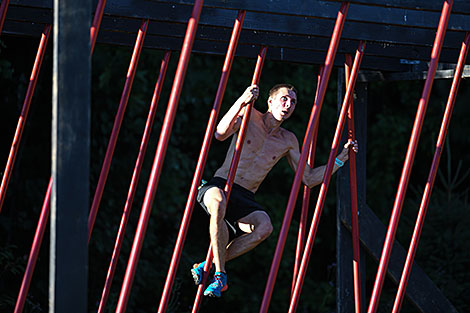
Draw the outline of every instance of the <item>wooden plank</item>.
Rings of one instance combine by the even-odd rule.
[[[289,49],[278,47],[268,47],[267,58],[271,60],[311,64],[323,64],[325,57],[325,52],[296,49]],[[380,69],[388,71],[405,71],[410,70],[410,66],[406,64],[400,64],[398,60],[369,56],[371,57],[365,57],[362,63],[365,69]],[[144,44],[144,48],[180,50],[183,38],[147,35]],[[98,42],[103,43],[130,46],[135,39],[135,33],[118,32],[101,30],[98,36]],[[225,55],[227,47],[227,43],[207,40],[195,40],[193,52],[198,53],[221,55]],[[256,57],[259,49],[259,45],[239,43],[236,55],[239,56],[252,58]],[[341,66],[345,60],[342,56],[338,56],[335,61],[335,66]]]
[[[410,60],[403,58],[408,57],[412,62],[421,61],[426,62],[429,58],[431,48],[415,46],[410,52],[410,46],[390,45],[385,46],[378,43],[370,42],[368,45],[366,67],[373,69],[377,69],[393,71],[398,71],[409,70],[399,65],[404,62],[409,64]],[[279,48],[284,47],[299,50],[312,50],[318,52],[322,52],[326,50],[330,39],[322,37],[297,36],[286,34],[281,34],[246,30],[241,33],[240,44],[257,45],[265,45]],[[136,29],[140,26],[141,21],[136,19],[127,19],[104,16],[101,26],[101,31],[113,31],[135,33]],[[157,35],[170,37],[183,38],[185,28],[185,24],[174,23],[170,24],[159,21],[150,23],[148,33],[150,35]],[[223,28],[219,28],[207,26],[202,26],[198,28],[197,38],[203,40],[214,40],[213,38],[219,38],[221,44],[226,46],[230,34],[230,30]],[[40,25],[36,23],[14,21],[7,19],[4,30],[6,34],[33,36],[38,34],[37,29],[43,29],[39,26],[36,26],[33,30],[28,29],[28,25]],[[352,40],[342,40],[338,49],[339,54],[353,53],[359,42]],[[458,49],[445,49],[441,54],[441,62],[450,63],[457,59]],[[383,57],[388,57],[383,59],[377,58],[378,64],[372,64],[372,59],[369,57]],[[178,50],[178,46],[170,46],[171,49]],[[399,64],[396,68],[394,64]],[[215,52],[219,55],[220,51]],[[390,58],[399,60],[390,60]]]
[[[91,8],[90,1],[62,0],[55,0],[53,72],[52,131],[52,174],[53,184],[51,196],[51,224],[49,270],[49,312],[87,312],[88,278],[88,237],[90,130],[90,84],[91,78],[89,29],[91,25]]]
[[[242,44],[255,44],[264,45],[272,47],[280,47],[319,51],[326,51],[328,47],[330,39],[325,37],[317,37],[249,30],[243,30],[239,42]],[[400,45],[391,44],[385,45],[381,43],[373,42],[368,42],[367,56],[383,56],[402,59],[420,60],[428,62],[431,52],[431,47]],[[173,23],[169,24],[161,21],[152,21],[149,25],[148,34],[167,36],[184,37],[186,25],[182,23]],[[139,27],[140,21],[136,19],[126,19],[104,16],[101,26],[102,29],[124,31],[132,32]],[[218,40],[228,43],[232,29],[227,28],[208,26],[207,25],[198,27],[197,39]],[[342,39],[338,49],[339,54],[350,53],[354,53],[359,42],[354,40],[348,40]],[[457,49],[445,49],[441,54],[441,62],[454,62],[458,56],[459,50]]]
[[[385,73],[377,71],[363,71],[358,78],[358,81],[364,82],[381,81],[393,81],[416,80],[425,80],[427,76],[427,71],[405,72],[389,73]],[[435,79],[451,79],[454,77],[455,69],[445,69],[443,70],[437,70],[435,75]],[[470,66],[466,65],[461,77],[465,78],[470,78]]]
[[[18,6],[10,5],[7,12],[6,19],[11,20],[29,22],[39,23],[46,24],[53,24],[53,15],[52,10],[47,8],[27,7]]]
[[[389,1],[375,1],[382,4],[375,3],[373,5],[368,1],[349,1],[351,4],[348,11],[347,19],[353,21],[391,25],[429,28],[434,29],[438,22],[442,6],[442,2],[438,1],[425,1],[424,4],[430,3],[433,10],[429,11],[424,11],[421,1],[401,1],[401,6],[391,6]],[[337,1],[289,1],[281,0],[261,1],[255,1],[233,0],[229,1],[213,0],[205,0],[204,5],[208,7],[233,10],[244,9],[248,11],[269,13],[270,14],[285,14],[311,17],[325,19],[335,19],[340,6]],[[454,7],[461,11],[453,10],[453,16],[449,22],[448,29],[461,30],[466,28],[470,22],[466,15],[470,12],[469,4],[464,1],[454,1]],[[174,4],[180,4],[191,5],[193,0],[145,0],[152,3],[159,2],[166,2]],[[417,8],[413,3],[418,3]]]
[[[414,9],[426,10],[435,11],[441,11],[443,3],[443,1],[433,0],[369,0],[354,0],[348,1],[352,4],[364,4],[380,6],[385,6],[397,8]],[[460,13],[468,14],[470,11],[470,3],[466,0],[453,0],[453,12]],[[341,0],[326,0],[332,2],[341,2]]]
[[[271,47],[281,47],[299,49],[311,49],[318,52],[326,50],[329,40],[328,35],[331,31],[333,20],[306,19],[296,16],[277,15],[255,12],[249,12],[245,21],[245,26],[240,39],[240,44],[262,44]],[[419,60],[428,61],[431,45],[434,38],[435,30],[430,29],[402,27],[363,23],[347,22],[339,49],[339,53],[352,53],[357,45],[356,37],[368,40],[368,55],[403,59],[405,62]],[[172,5],[167,2],[134,1],[130,2],[126,1],[108,0],[108,4],[105,10],[106,14],[116,14],[104,16],[102,27],[107,28],[115,27],[117,30],[134,29],[141,19],[136,17],[149,17],[148,12],[158,12],[157,20],[151,20],[148,34],[159,34],[169,36],[182,36],[191,8],[189,5]],[[198,37],[210,40],[228,40],[231,27],[236,14],[236,10],[223,10],[208,7],[204,8]],[[32,8],[17,7],[7,14],[11,20],[29,20],[40,23],[49,21],[45,9],[40,9],[37,15]],[[445,45],[442,55],[442,62],[453,62],[458,52],[458,47],[462,37],[460,32],[450,32],[446,38]],[[378,64],[372,67],[384,70],[388,66],[382,67]],[[45,5],[47,1],[38,0],[39,5]],[[131,12],[132,18],[122,16]],[[274,27],[267,27],[266,19]],[[23,4],[30,0],[21,0]],[[388,70],[401,71],[393,68]],[[13,30],[16,34],[20,32]]]
[[[377,24],[351,21],[347,19],[343,30],[342,39],[364,40],[385,43],[398,43],[410,46],[415,45],[432,46],[434,40],[437,23],[431,29],[406,27],[384,24]],[[244,23],[244,29],[311,36],[329,37],[333,28],[334,19],[324,19],[310,18],[288,15],[280,15],[257,12],[247,12]],[[149,18],[154,20],[180,22],[185,23],[190,13],[190,7],[185,5],[172,5],[160,2],[151,2],[132,1],[132,7],[124,5],[117,0],[108,0],[106,14],[121,16],[129,16],[129,12],[132,12],[132,17],[139,18]],[[231,28],[237,12],[233,10],[224,10],[204,7],[200,20],[200,25],[208,25]],[[448,31],[444,47],[454,48],[460,45],[462,36],[461,32],[454,32]],[[150,12],[159,12],[158,16]]]
[[[31,22],[20,22],[16,21],[6,20],[4,24],[4,29],[3,27],[2,35],[28,36],[29,37],[39,38],[44,28],[44,24],[42,24]]]
[[[382,22],[370,21],[364,16],[355,20],[350,17],[349,12],[342,38],[351,39],[373,41],[389,43],[399,43],[411,45],[432,45],[439,15],[435,14],[431,19],[419,15],[413,19],[423,21],[414,26],[407,25],[409,17],[397,15],[395,23],[388,20],[383,20],[382,16],[386,17],[390,15],[389,12],[373,12],[371,8],[357,11],[369,11],[368,15],[382,17]],[[254,11],[248,11],[245,19],[244,28],[249,29],[295,34],[311,35],[329,37],[325,34],[330,33],[337,13],[337,9],[332,13],[330,18],[325,18],[323,12],[313,15],[309,15],[307,9],[302,16],[285,14],[290,12],[284,9],[281,14],[276,14]],[[131,17],[140,19],[145,18],[156,20],[186,23],[191,13],[191,6],[167,2],[139,0],[108,0],[104,14]],[[231,28],[237,11],[210,7],[205,6],[202,12],[200,24]],[[457,32],[448,31],[450,37],[444,45],[446,47],[453,47],[460,42],[459,38],[456,43],[454,36],[459,36],[460,32],[470,30],[470,19],[466,16],[452,15],[451,22],[455,21],[456,26],[448,28]],[[36,6],[45,5],[44,0],[39,0]],[[429,24],[427,29],[423,26],[424,21]],[[22,0],[23,4],[32,0]],[[318,10],[317,6],[311,6]]]

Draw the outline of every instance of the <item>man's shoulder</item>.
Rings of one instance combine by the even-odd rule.
[[[281,127],[279,129],[280,134],[287,139],[292,140],[298,141],[297,140],[297,138],[295,134],[291,131],[285,128]]]
[[[291,131],[281,127],[279,129],[278,138],[280,138],[284,145],[290,149],[298,149],[298,144],[299,146],[298,140],[295,134]]]
[[[262,112],[258,110],[254,107],[252,107],[251,116],[251,118],[255,117],[257,118],[261,118],[263,114]]]

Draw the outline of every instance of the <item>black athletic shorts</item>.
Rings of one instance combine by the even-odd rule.
[[[264,208],[255,201],[254,193],[239,185],[234,183],[232,187],[231,193],[229,198],[229,202],[226,209],[225,220],[228,226],[230,235],[231,238],[241,236],[243,233],[238,226],[237,221],[255,211],[265,211]],[[227,180],[220,177],[213,177],[210,181],[200,187],[197,196],[197,200],[206,212],[208,214],[209,214],[208,210],[203,201],[204,195],[207,190],[213,187],[217,187],[223,190]]]

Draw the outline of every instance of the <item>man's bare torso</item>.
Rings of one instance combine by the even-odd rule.
[[[255,193],[260,185],[274,165],[292,149],[296,142],[294,134],[283,128],[278,127],[271,132],[268,132],[263,121],[263,114],[257,110],[253,109],[247,131],[234,182]],[[238,132],[233,135],[232,140],[223,165],[216,171],[215,176],[227,178],[231,163],[237,138]]]

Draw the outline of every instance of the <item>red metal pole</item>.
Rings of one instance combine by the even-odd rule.
[[[116,312],[124,312],[126,308],[136,268],[149,218],[163,163],[172,127],[188,64],[194,40],[199,19],[203,4],[203,0],[197,0],[194,5],[191,18],[189,20],[185,37],[176,72],[161,133],[154,160],[142,208],[127,267],[116,310]]]
[[[440,159],[451,117],[462,74],[467,56],[469,47],[470,33],[467,32],[463,43],[461,49],[452,84],[438,138],[436,148],[427,182],[425,188],[420,207],[418,217],[414,230],[403,272],[399,285],[392,312],[397,313],[400,311],[403,299],[406,289],[417,248],[428,206],[437,172]]]
[[[334,165],[345,122],[348,107],[351,101],[356,80],[365,47],[365,41],[361,41],[357,50],[349,83],[347,87],[344,99],[331,149],[322,184],[320,190],[313,218],[302,260],[299,274],[297,278],[296,284],[290,304],[289,313],[292,313],[296,311],[302,287],[309,261],[320,219]]]
[[[235,21],[224,64],[218,88],[204,138],[190,190],[174,250],[159,307],[158,312],[161,313],[166,311],[174,279],[179,263],[183,247],[186,237],[197,193],[198,187],[202,178],[203,172],[207,158],[221,104],[226,87],[242,27],[246,11],[240,10]]]
[[[99,0],[95,13],[91,28],[90,29],[90,55],[94,54],[93,53],[100,25],[104,11],[105,6],[106,4],[106,0]]]
[[[308,210],[310,202],[311,189],[305,185],[303,191],[303,197],[301,214],[299,224],[299,229],[296,248],[296,252],[294,264],[293,278],[292,283],[291,293],[292,295],[295,285],[295,283],[300,265],[300,261],[302,257],[302,253],[304,246],[305,237],[307,220],[308,214]],[[313,139],[310,145],[307,161],[307,164],[313,169],[316,148],[316,144],[318,131],[318,123],[317,121],[314,131]],[[316,99],[323,69],[322,65],[319,70],[318,78],[317,83],[317,91],[315,97]]]
[[[254,101],[253,101],[246,106],[245,107],[245,111],[240,128],[235,146],[234,153],[224,189],[226,199],[226,203],[228,203],[237,169],[249,121]],[[195,313],[199,311],[201,301],[204,287],[205,287],[205,283],[212,264],[212,246],[210,246],[208,251],[204,268],[203,281],[198,287],[196,297],[193,306],[192,313]],[[259,52],[252,81],[252,85],[259,85],[260,78],[266,55],[267,48],[264,45]]]
[[[434,78],[445,33],[453,2],[452,0],[446,0],[444,3],[431,55],[431,59],[427,76],[418,108],[409,144],[407,151],[403,168],[388,228],[373,289],[368,309],[368,313],[375,313],[378,307],[378,303],[388,264],[401,211],[405,196],[411,170],[426,110]]]
[[[9,181],[11,177],[12,171],[17,154],[22,135],[32,99],[43,59],[47,46],[47,44],[51,29],[51,25],[46,25],[44,28],[33,67],[28,87],[23,105],[21,114],[19,118],[16,130],[6,166],[3,175],[0,190],[0,212],[3,205]]]
[[[108,271],[107,276],[98,310],[99,313],[104,312],[110,290],[121,248],[128,220],[132,206],[140,175],[152,127],[154,123],[154,119],[159,99],[162,89],[171,53],[170,51],[167,51],[164,56],[154,91],[147,120],[140,147],[131,182],[123,213],[112,256]]]
[[[2,0],[2,1],[0,5],[0,36],[2,31],[2,30],[6,15],[7,9],[9,4],[9,0]]]
[[[34,239],[28,262],[20,290],[15,308],[15,313],[22,312],[27,295],[37,259],[42,241],[50,210],[50,199],[52,183],[52,178],[51,176],[49,183],[43,204],[40,217]],[[47,33],[47,37],[49,36],[51,25],[46,26],[47,32],[45,30],[43,33],[43,39],[44,37],[44,33]],[[3,1],[0,8],[0,12],[3,12],[5,3],[8,4],[8,1]],[[37,78],[40,66],[40,63],[34,76]],[[47,45],[47,39],[46,37],[44,45],[44,50]],[[1,26],[0,31],[1,33]],[[1,210],[1,204],[0,207]]]
[[[51,176],[48,186],[37,227],[28,261],[23,279],[18,297],[15,308],[14,313],[19,313],[23,311],[24,306],[27,295],[39,252],[49,215],[50,207],[50,198],[52,186],[52,178]]]
[[[326,58],[322,77],[317,97],[313,106],[303,145],[293,184],[291,190],[284,218],[270,271],[261,306],[260,312],[266,313],[268,309],[271,298],[274,285],[288,232],[293,213],[294,208],[296,201],[306,163],[309,148],[313,135],[313,131],[317,122],[318,118],[326,91],[328,81],[330,76],[340,37],[349,5],[347,2],[343,2],[339,11],[333,32]]]
[[[362,313],[362,299],[360,265],[360,251],[359,238],[358,215],[357,186],[356,163],[356,153],[350,149],[348,154],[349,158],[350,188],[351,212],[352,237],[353,257],[353,270],[354,288],[355,310],[356,313]],[[354,111],[353,99],[351,98],[349,105],[347,117],[348,127],[348,139],[355,142]],[[347,54],[346,56],[345,69],[345,81],[347,87],[349,85],[349,81],[352,63],[351,55]]]
[[[136,40],[126,79],[121,98],[117,114],[116,115],[112,131],[108,145],[99,179],[93,200],[89,215],[88,225],[89,231],[89,240],[90,240],[92,231],[105,185],[109,171],[113,155],[120,129],[128,101],[138,62],[143,44],[149,21],[148,19],[142,21]]]

